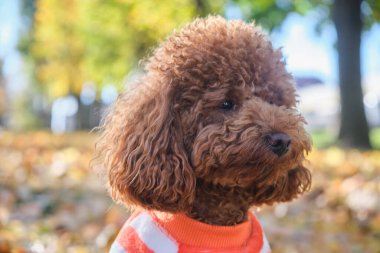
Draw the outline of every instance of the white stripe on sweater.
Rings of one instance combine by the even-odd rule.
[[[142,213],[135,218],[129,225],[134,228],[140,239],[145,243],[147,247],[154,251],[156,253],[178,253],[178,244],[174,241],[163,232],[147,213]]]
[[[128,253],[119,243],[115,241],[112,245],[110,249],[109,253]]]
[[[260,253],[270,253],[271,251],[269,243],[264,233],[262,231],[263,235],[263,245],[261,250]]]

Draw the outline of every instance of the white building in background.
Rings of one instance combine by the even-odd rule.
[[[367,119],[368,121],[370,126],[375,127],[379,127],[380,125],[380,76],[369,76],[368,78],[364,79],[363,84],[364,97],[363,100],[365,106]]]
[[[332,130],[333,132],[337,132],[339,128],[340,116],[340,102],[339,87],[336,85],[328,84],[324,84],[320,82],[310,83],[307,85],[298,85],[299,102],[299,108],[308,123],[306,127],[310,130],[323,129]],[[371,78],[363,81],[363,95],[364,93],[363,101],[368,122],[371,127],[380,127],[380,78]]]

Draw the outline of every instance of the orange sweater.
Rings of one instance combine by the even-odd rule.
[[[216,252],[221,253],[271,253],[270,248],[260,225],[255,216],[251,213],[247,222],[234,226],[218,226],[206,224],[192,219],[182,214],[177,214],[173,215],[164,213],[143,211],[134,213],[127,221],[117,237],[111,248],[110,253],[207,253],[212,253]]]

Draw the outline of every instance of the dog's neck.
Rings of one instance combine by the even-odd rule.
[[[247,220],[249,205],[247,199],[248,197],[246,192],[241,188],[220,186],[198,180],[197,183],[197,187],[196,198],[192,210],[187,215],[192,218],[208,224],[215,225],[229,226],[239,224]]]

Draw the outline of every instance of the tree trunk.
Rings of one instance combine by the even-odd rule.
[[[337,41],[339,65],[339,79],[341,103],[341,123],[339,135],[339,141],[344,145],[348,147],[365,148],[370,148],[369,135],[369,130],[365,115],[363,101],[363,94],[361,84],[360,59],[360,46],[362,26],[361,13],[361,6],[362,0],[334,0],[333,18],[337,32]]]

